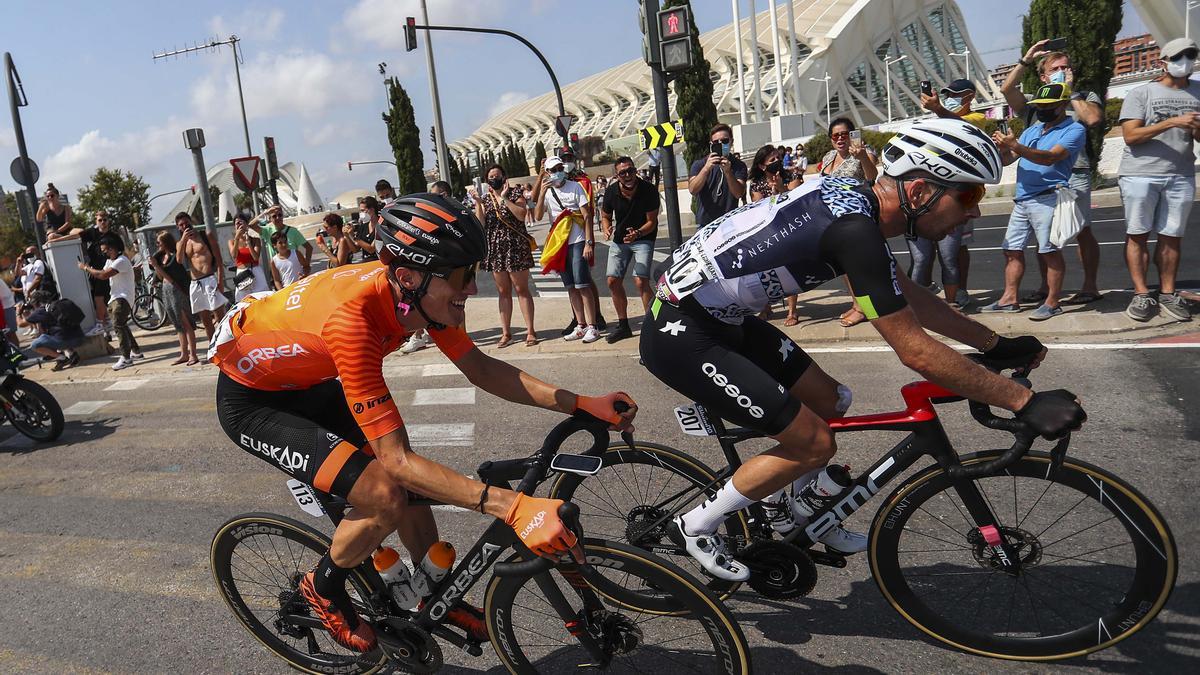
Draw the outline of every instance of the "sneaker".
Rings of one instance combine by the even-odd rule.
[[[603,331],[607,331],[608,325],[606,321],[602,315],[598,315],[594,325],[598,330]]]
[[[88,330],[84,336],[91,337],[103,334],[105,332],[105,328],[104,324],[100,322],[96,322],[91,329]]]
[[[79,353],[74,351],[70,351],[68,355],[66,363],[64,367],[73,367],[79,364],[81,360]]]
[[[591,343],[597,341],[600,337],[596,326],[589,326],[584,330],[584,334],[582,340],[583,343]]]
[[[972,304],[973,300],[969,294],[964,289],[959,289],[956,294],[955,298],[955,302],[959,307],[964,309]]]
[[[324,598],[317,593],[314,586],[314,572],[310,571],[302,579],[299,590],[316,617],[320,619],[333,639],[345,648],[360,652],[367,652],[375,648],[376,642],[374,630],[365,622],[359,620],[346,597],[345,606],[350,607],[349,615],[343,613],[342,609],[337,607],[332,600]]]
[[[606,341],[611,344],[623,339],[629,338],[633,336],[631,328],[627,322],[619,323],[615,329],[606,336]]]
[[[1135,294],[1126,309],[1127,316],[1135,321],[1144,322],[1148,321],[1156,315],[1158,311],[1158,303],[1153,297],[1148,294]]]
[[[711,576],[728,581],[746,581],[750,576],[750,568],[736,560],[730,555],[722,538],[714,533],[692,536],[684,531],[681,517],[676,516],[667,530],[668,537],[677,545],[682,546]]]
[[[112,366],[112,370],[117,371],[121,370],[132,365],[132,359],[127,359],[123,356],[119,356],[117,362]]]
[[[561,335],[565,336],[569,335],[573,333],[577,327],[577,322],[575,318],[572,319],[565,329],[563,329]]]
[[[131,359],[144,359],[145,355],[139,351],[131,351]]]
[[[55,372],[60,371],[66,367],[70,359],[65,357],[54,361],[54,366],[50,369]]]
[[[1019,304],[1001,304],[998,300],[981,308],[980,311],[986,313],[1017,313],[1021,311],[1021,308]]]
[[[427,331],[412,335],[400,350],[404,354],[410,354],[425,348],[430,342],[430,338]]]
[[[1191,321],[1191,312],[1186,300],[1184,299],[1177,292],[1170,294],[1159,294],[1157,301],[1161,309],[1169,315],[1179,321]]]
[[[585,329],[577,325],[576,325],[571,332],[565,335],[563,339],[566,341],[572,341],[582,339],[585,335]]]
[[[482,610],[459,600],[446,614],[446,621],[450,624],[464,630],[470,639],[476,642],[483,643],[488,642],[490,638]]]
[[[868,537],[863,534],[847,530],[840,526],[837,526],[818,539],[829,549],[845,555],[855,554],[866,550],[868,546]]]
[[[1051,307],[1044,304],[1034,310],[1028,317],[1031,321],[1043,321],[1063,313],[1063,309],[1059,306]]]

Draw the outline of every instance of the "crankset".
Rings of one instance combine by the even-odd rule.
[[[751,575],[747,584],[762,596],[773,599],[789,599],[803,596],[811,592],[817,582],[817,571],[810,553],[791,544],[779,541],[760,540],[741,551],[737,557],[751,568]]]
[[[428,632],[405,618],[390,616],[384,621],[376,625],[376,636],[379,645],[392,663],[404,671],[417,674],[435,673],[443,666],[443,656],[440,646]]]

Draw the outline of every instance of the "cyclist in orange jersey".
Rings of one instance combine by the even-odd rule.
[[[365,652],[376,645],[372,628],[357,618],[344,584],[350,571],[368,557],[393,530],[416,561],[439,538],[430,508],[407,505],[409,492],[504,519],[533,552],[549,557],[570,554],[582,559],[576,538],[557,517],[558,500],[540,499],[483,484],[414,452],[382,373],[382,360],[416,330],[427,328],[436,345],[477,387],[506,400],[571,414],[581,409],[623,430],[631,424],[637,408],[624,392],[597,397],[582,396],[544,382],[477,349],[463,329],[466,299],[478,291],[473,276],[486,247],[482,226],[462,204],[441,195],[419,194],[400,198],[382,211],[380,261],[334,268],[306,278],[265,297],[249,296],[228,314],[210,348],[208,358],[221,368],[217,388],[218,417],[226,434],[248,452],[321,491],[347,499],[353,508],[336,529],[330,549],[301,582],[301,592],[338,643]],[[462,605],[447,616],[482,641],[488,637],[478,611]],[[618,399],[632,407],[620,415],[613,410]]]

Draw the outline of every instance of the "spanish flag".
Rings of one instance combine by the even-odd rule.
[[[540,263],[543,267],[542,274],[555,273],[562,273],[566,268],[567,244],[573,223],[578,222],[582,224],[583,216],[571,209],[565,209],[559,215],[552,225],[541,252]]]

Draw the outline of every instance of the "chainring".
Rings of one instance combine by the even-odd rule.
[[[663,542],[666,537],[666,522],[653,525],[655,521],[662,519],[667,514],[662,509],[648,505],[639,505],[631,509],[627,515],[626,540],[636,546],[648,549]]]
[[[818,576],[816,567],[812,559],[806,551],[791,544],[780,541],[758,540],[740,552],[737,558],[751,568],[751,575],[747,583],[753,589],[766,598],[783,600],[804,596],[811,592],[815,586]]]
[[[387,656],[391,664],[405,672],[421,675],[437,672],[443,666],[443,656],[440,646],[428,632],[405,618],[390,616],[381,624],[377,624],[376,635],[379,646]]]

